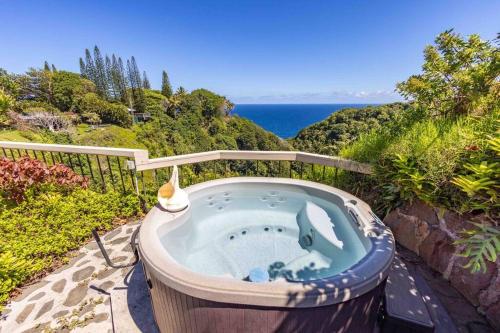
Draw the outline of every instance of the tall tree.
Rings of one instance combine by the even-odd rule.
[[[119,100],[123,100],[122,95],[124,93],[124,89],[122,87],[119,65],[115,55],[113,54],[111,59],[110,70],[110,79],[115,91],[115,98]]]
[[[146,73],[147,72],[143,71],[143,88],[146,89],[151,89],[150,83]]]
[[[111,60],[108,55],[106,55],[105,60],[105,65],[106,81],[109,92],[109,95],[114,99],[119,99],[117,86],[115,86],[115,82],[113,79],[112,69],[112,65]]]
[[[162,74],[162,83],[161,92],[164,96],[169,97],[171,97],[173,93],[172,87],[170,83],[170,81],[168,75],[166,71],[163,71]]]
[[[488,41],[481,40],[479,35],[472,34],[466,39],[452,30],[448,30],[438,35],[434,45],[426,47],[424,53],[424,63],[421,74],[413,75],[407,80],[397,84],[397,90],[402,96],[415,102],[421,113],[436,116],[447,116],[473,113],[478,114],[493,110],[498,105],[498,79],[500,74],[499,57],[499,48]]]
[[[83,78],[87,78],[88,80],[87,70],[86,72],[86,67],[85,63],[81,57],[79,59],[80,73]]]
[[[52,72],[57,72],[57,70],[54,64],[51,65]]]
[[[127,90],[128,84],[126,77],[125,72],[124,66],[121,57],[118,57],[118,62],[117,60],[118,65],[118,69],[120,84],[121,99],[123,103],[128,104],[129,106],[133,105],[129,95]]]
[[[109,94],[108,89],[106,75],[105,64],[99,48],[95,45],[94,49],[95,75],[96,81],[93,82],[96,84],[97,91],[100,96],[104,98],[107,98]]]
[[[132,56],[130,62],[130,70],[131,74],[130,74],[133,78],[132,80],[135,88],[134,105],[135,109],[140,112],[144,112],[145,108],[145,102],[144,93],[142,87],[142,81],[140,72],[134,56]]]
[[[85,49],[86,62],[85,69],[86,74],[88,79],[95,83],[96,85],[96,74],[95,65],[91,54],[89,50],[87,49]]]
[[[127,75],[128,81],[130,88],[131,94],[130,98],[132,103],[131,107],[136,107],[137,93],[137,86],[136,84],[134,72],[130,60],[127,59]]]
[[[51,70],[48,62],[46,60],[44,63],[44,69],[45,71],[49,71]]]

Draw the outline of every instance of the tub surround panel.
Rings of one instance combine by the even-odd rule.
[[[361,296],[342,303],[312,308],[281,308],[245,305],[216,302],[186,295],[167,286],[151,275],[151,292],[156,320],[161,332],[264,332],[372,332],[376,321],[381,297],[385,283],[380,284],[369,292]]]

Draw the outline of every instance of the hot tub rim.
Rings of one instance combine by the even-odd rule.
[[[240,183],[268,183],[300,186],[328,192],[341,197],[345,200],[355,200],[362,217],[371,222],[381,233],[376,237],[369,237],[373,247],[365,257],[345,272],[327,278],[302,282],[293,282],[281,280],[263,284],[251,283],[230,278],[208,276],[190,270],[177,262],[167,251],[161,243],[158,234],[162,232],[160,229],[168,228],[170,223],[182,224],[189,216],[190,208],[181,212],[171,213],[163,211],[158,207],[151,209],[143,220],[139,237],[139,247],[141,258],[146,268],[146,274],[151,274],[168,286],[191,296],[218,302],[276,307],[314,307],[340,303],[359,296],[367,292],[377,286],[385,280],[395,252],[393,236],[389,229],[373,218],[370,207],[360,199],[346,192],[330,186],[309,181],[285,178],[247,177],[235,177],[208,181],[191,186],[185,189],[189,193],[202,190],[213,186]],[[162,223],[151,222],[156,218],[162,218]],[[291,295],[297,297],[292,300]],[[326,292],[320,291],[326,288]],[[347,278],[347,282],[342,281]]]

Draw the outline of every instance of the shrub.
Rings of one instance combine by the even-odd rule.
[[[15,103],[14,98],[6,93],[3,89],[3,88],[0,87],[0,125],[1,125],[7,121],[8,117],[6,116],[8,111],[12,109]]]
[[[138,198],[134,195],[125,196],[116,192],[98,193],[87,189],[77,188],[67,193],[63,193],[53,187],[45,187],[39,192],[28,191],[25,200],[16,207],[0,210],[0,276],[0,304],[7,300],[9,293],[15,288],[29,279],[42,274],[51,268],[54,263],[64,261],[66,252],[76,249],[89,239],[93,228],[101,230],[110,230],[120,219],[127,218],[137,215],[140,211]],[[0,208],[3,202],[0,198]]]
[[[159,116],[163,114],[166,114],[169,104],[167,97],[163,96],[160,92],[152,90],[146,89],[144,90],[145,102],[145,111],[155,116]]]
[[[58,164],[48,167],[42,162],[28,157],[24,157],[16,161],[12,161],[3,157],[0,160],[0,193],[8,199],[19,203],[25,199],[28,188],[33,191],[38,189],[44,185],[56,185],[65,190],[71,189],[75,187],[87,188],[88,184],[88,179],[77,174],[64,165]]]
[[[132,124],[132,118],[128,112],[128,108],[123,105],[118,103],[111,103],[103,100],[97,95],[93,93],[88,93],[79,101],[78,106],[78,110],[80,114],[91,113],[97,114],[101,118],[102,122],[106,123],[115,124],[124,127],[130,127]]]

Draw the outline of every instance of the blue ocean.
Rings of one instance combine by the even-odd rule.
[[[282,138],[290,138],[295,136],[301,129],[326,118],[332,113],[345,108],[361,108],[369,104],[237,104],[232,113],[251,120],[267,130],[272,132]]]

